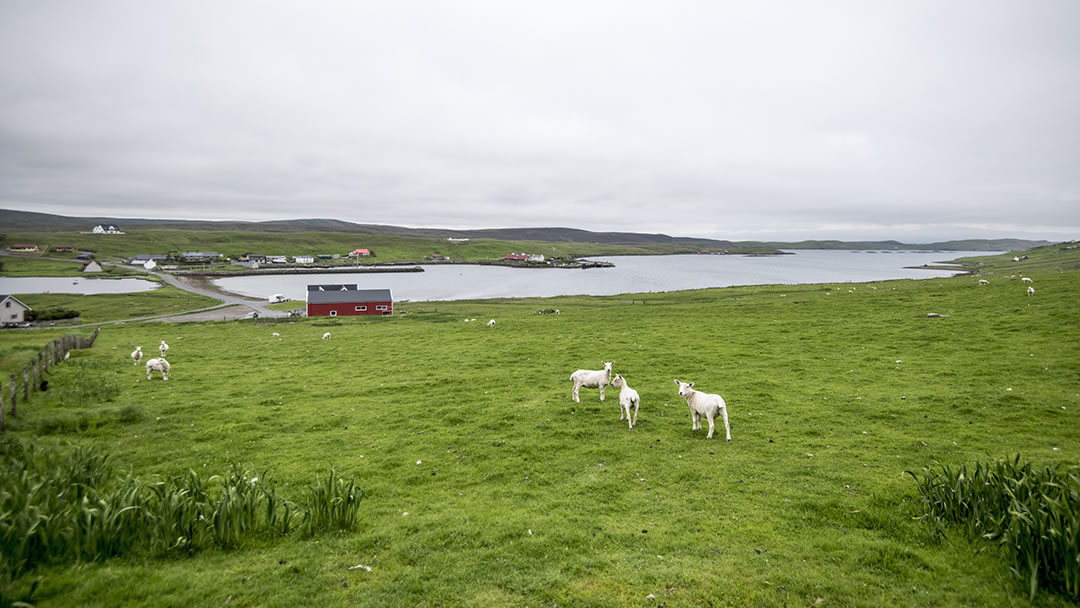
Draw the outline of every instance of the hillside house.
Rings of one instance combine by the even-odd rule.
[[[11,295],[4,294],[0,294],[0,323],[5,324],[15,324],[25,322],[25,313],[32,309]]]
[[[88,273],[99,273],[103,271],[101,266],[97,261],[91,260],[84,264],[81,272]]]
[[[77,248],[73,245],[60,245],[53,248],[54,252],[61,253],[72,253],[77,251]]]
[[[310,264],[314,263],[314,257],[310,255],[293,256],[294,263],[303,264]]]
[[[349,256],[356,257],[370,256],[371,254],[370,250],[365,248],[357,248],[348,254]]]
[[[92,233],[97,234],[124,234],[124,232],[120,231],[117,226],[113,225],[97,225],[92,229]]]
[[[27,243],[21,243],[19,244],[13,244],[8,247],[9,251],[15,253],[33,253],[39,251],[37,244]]]
[[[215,252],[183,252],[181,255],[181,261],[189,263],[204,263],[219,261],[223,256],[222,254]]]
[[[391,315],[393,311],[393,302],[391,289],[359,289],[356,284],[333,284],[329,285],[307,285],[307,316],[330,316]]]
[[[503,260],[514,261],[528,261],[530,255],[523,253],[511,253],[504,256]]]

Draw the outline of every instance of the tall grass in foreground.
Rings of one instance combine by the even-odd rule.
[[[1058,465],[1037,466],[1029,462],[1021,465],[1018,455],[1015,459],[976,464],[973,471],[962,465],[956,469],[943,465],[939,472],[926,467],[920,475],[908,471],[918,484],[925,512],[921,517],[927,523],[930,535],[938,539],[943,538],[946,524],[959,524],[971,538],[980,537],[996,542],[1010,559],[1010,571],[1027,585],[1032,599],[1040,587],[1064,594],[1074,600],[1080,599],[1080,467],[1073,466],[1063,469]]]
[[[288,535],[299,512],[303,534],[315,534],[328,529],[352,529],[357,523],[363,490],[352,481],[343,480],[332,469],[325,483],[316,478],[301,501],[302,506],[279,496],[264,474],[252,476],[236,463],[228,473],[204,480],[194,471],[164,481],[144,482],[130,475],[115,481],[109,455],[97,448],[76,447],[67,451],[33,442],[10,439],[0,442],[0,576],[0,600],[9,597],[5,589],[13,578],[40,565],[80,561],[98,561],[130,553],[157,555],[191,552],[213,546],[228,548],[238,545],[244,537],[256,534]]]

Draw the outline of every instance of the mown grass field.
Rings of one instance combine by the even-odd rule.
[[[24,588],[43,576],[34,598],[38,605],[421,606],[922,606],[1071,605],[1066,599],[1042,592],[1032,603],[991,546],[953,535],[934,543],[919,520],[916,485],[905,471],[1014,455],[1037,462],[1076,464],[1080,442],[1080,283],[1076,251],[1054,247],[1030,252],[1031,260],[1015,265],[1002,255],[981,269],[991,285],[978,287],[976,277],[854,284],[742,287],[661,294],[407,304],[404,316],[368,319],[287,319],[198,324],[128,324],[103,328],[94,349],[74,354],[9,425],[9,436],[106,448],[121,467],[146,480],[182,473],[221,474],[234,462],[271,477],[289,492],[331,465],[365,489],[358,529],[315,537],[256,538],[232,550],[205,550],[189,558],[130,557],[41,568],[16,581]],[[643,400],[636,429],[619,421],[617,391],[582,390],[581,404],[570,401],[570,373],[611,359]],[[732,443],[693,432],[685,402],[677,395],[674,377],[725,397],[730,411]],[[170,343],[171,379],[150,381],[127,357],[135,344],[151,353],[162,338]],[[61,406],[65,388],[83,382],[105,386],[108,399]],[[1027,298],[1020,274],[1033,276],[1036,296]],[[532,314],[544,308],[560,308],[561,316]]]

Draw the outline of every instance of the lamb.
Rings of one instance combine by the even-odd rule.
[[[169,362],[163,358],[154,358],[147,361],[146,364],[147,380],[151,380],[153,371],[161,372],[163,381],[167,381],[170,368]]]
[[[159,350],[161,358],[165,358],[169,349],[169,345],[162,339],[159,346]]]
[[[130,355],[133,360],[133,365],[137,366],[142,358],[143,354],[141,350],[141,346],[136,346],[136,348]]]
[[[622,420],[624,414],[631,431],[636,422],[637,415],[640,402],[640,398],[638,392],[628,386],[625,379],[618,373],[611,382],[612,386],[621,387],[619,398],[620,404],[620,420]],[[633,419],[631,421],[630,410],[632,405],[634,409]]]
[[[1021,280],[1025,283],[1031,283],[1034,281],[1029,277],[1022,277]]]
[[[1027,295],[1029,296],[1033,296],[1035,292],[1035,291],[1034,287],[1030,286],[1027,289]]]
[[[989,285],[989,281],[985,279],[981,279],[978,281],[978,285]]]
[[[496,324],[496,320],[492,319],[487,323],[487,326],[490,328],[494,328]]]
[[[323,334],[322,337],[323,340],[330,340],[331,338],[331,332],[328,331]]]
[[[675,379],[674,381],[678,386],[679,395],[685,398],[691,413],[692,423],[692,430],[697,430],[701,428],[700,420],[702,415],[706,415],[709,425],[708,439],[713,438],[714,424],[714,419],[718,413],[722,416],[725,428],[727,441],[731,441],[731,437],[727,411],[725,402],[720,395],[705,393],[693,390],[694,382],[685,383]]]
[[[614,361],[609,362],[602,362],[604,370],[588,370],[580,369],[574,372],[570,378],[574,385],[572,391],[572,397],[573,401],[580,403],[579,390],[582,387],[600,389],[600,400],[603,401],[605,397],[605,389],[610,381],[612,368]]]

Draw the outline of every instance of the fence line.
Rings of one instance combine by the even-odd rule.
[[[30,391],[37,392],[49,371],[67,358],[71,350],[92,348],[100,332],[99,325],[89,338],[71,334],[66,334],[51,341],[38,351],[22,369],[22,401],[24,405],[29,402]],[[17,373],[9,374],[9,382],[8,386],[11,418],[17,417],[19,385]],[[4,399],[2,382],[0,385],[0,433],[6,431],[6,416],[7,404]]]

